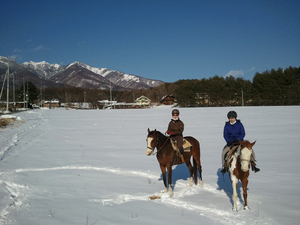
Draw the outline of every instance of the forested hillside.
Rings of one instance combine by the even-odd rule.
[[[195,107],[240,105],[253,105],[257,106],[268,105],[298,105],[300,102],[300,67],[290,67],[284,70],[280,68],[276,70],[274,69],[268,70],[262,73],[256,73],[252,81],[246,80],[240,77],[236,78],[232,76],[226,77],[215,76],[208,79],[204,78],[200,80],[197,79],[179,80],[173,83],[165,83],[155,88],[151,88],[146,90],[120,91],[116,91],[112,90],[112,100],[130,103],[142,95],[144,95],[151,99],[152,103],[158,103],[162,97],[168,94],[172,94],[175,98],[179,106],[186,107]],[[40,89],[40,95],[45,100],[57,99],[61,102],[91,102],[96,107],[99,100],[110,100],[110,90],[89,89],[85,88],[67,87],[69,88],[50,88]]]
[[[235,78],[231,76],[225,78],[217,76],[208,79],[194,80],[180,80],[176,82],[175,95],[178,103],[182,106],[217,106],[240,105],[296,105],[300,103],[300,68],[294,68],[290,67],[285,70],[280,68],[276,70],[274,69],[260,73],[256,73],[252,82],[241,78]]]

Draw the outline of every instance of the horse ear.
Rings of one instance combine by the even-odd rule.
[[[148,133],[150,133],[150,129],[148,127]]]
[[[239,142],[242,146],[243,143],[239,138]]]
[[[251,142],[251,149],[253,147],[256,142],[255,140],[252,144]]]

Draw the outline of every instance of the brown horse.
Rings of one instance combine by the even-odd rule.
[[[176,151],[174,150],[170,141],[170,137],[164,135],[160,132],[155,130],[151,132],[148,127],[147,146],[147,155],[149,156],[153,154],[155,148],[157,148],[157,159],[160,165],[163,176],[164,188],[165,186],[164,192],[168,191],[166,179],[166,168],[168,173],[168,181],[170,193],[170,197],[174,196],[173,195],[172,185],[172,165],[174,165],[174,160],[176,156]],[[195,138],[191,137],[184,137],[192,146],[190,147],[190,151],[185,151],[184,156],[184,161],[189,169],[190,175],[190,187],[193,183],[193,173],[194,175],[194,181],[197,185],[197,166],[199,171],[200,177],[200,185],[203,186],[202,175],[202,169],[200,159],[200,144]],[[193,155],[193,167],[191,164],[190,159]],[[175,165],[184,163],[182,162],[176,162]]]
[[[247,198],[247,191],[248,179],[250,171],[250,159],[252,152],[252,148],[256,141],[252,143],[246,140],[244,141],[239,140],[240,145],[234,150],[233,151],[231,156],[230,156],[228,161],[229,165],[229,172],[231,180],[233,191],[233,211],[237,211],[236,201],[237,197],[237,189],[239,180],[241,181],[242,185],[244,201],[244,207],[245,211],[251,209],[248,207]]]

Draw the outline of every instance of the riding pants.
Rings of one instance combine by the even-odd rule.
[[[183,136],[181,135],[174,135],[173,137],[176,139],[177,143],[178,150],[181,146],[182,148],[183,140]]]

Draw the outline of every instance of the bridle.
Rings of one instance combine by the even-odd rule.
[[[151,145],[146,147],[148,148],[146,149],[150,149],[151,151],[155,151],[154,150],[156,147],[158,143],[158,139],[156,137],[156,142],[153,148],[152,149]],[[146,140],[149,138],[148,136]]]
[[[147,149],[151,149],[149,150],[154,151],[155,147],[156,149],[159,141],[157,137],[156,138],[156,142],[153,148],[151,146],[147,146]],[[156,152],[151,155],[154,155],[158,153],[164,146],[170,138],[170,136],[168,136],[168,137],[162,146],[158,149],[157,148],[157,152]]]

